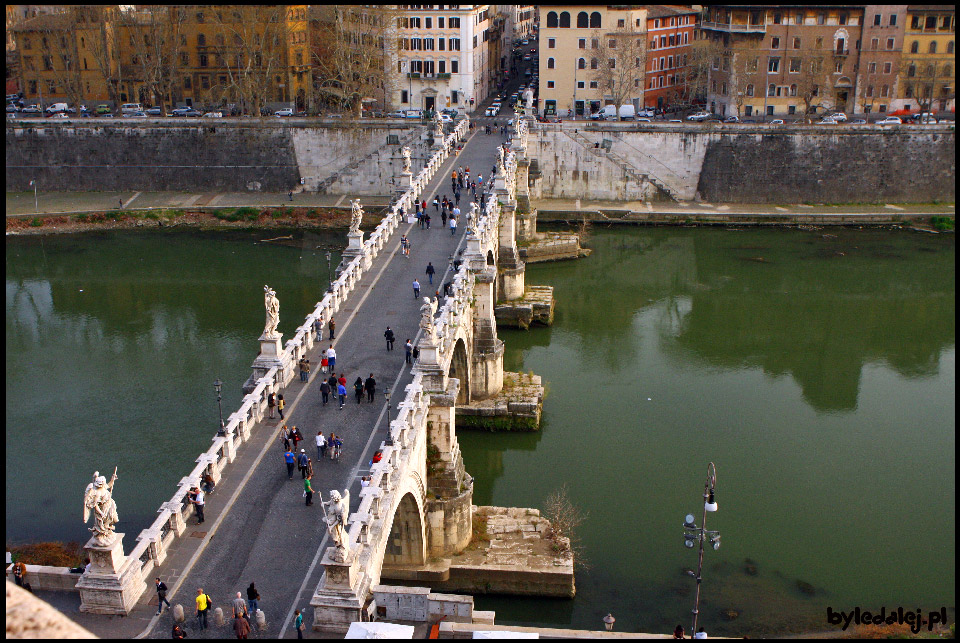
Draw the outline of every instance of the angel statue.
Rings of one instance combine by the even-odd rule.
[[[264,337],[269,338],[275,338],[280,336],[277,331],[277,327],[279,322],[279,301],[274,290],[268,286],[264,285],[266,316],[266,322],[264,332]]]
[[[505,157],[504,150],[503,146],[497,146],[497,158],[496,162],[497,172],[498,175],[503,176],[505,169]]]
[[[434,317],[438,306],[438,302],[436,298],[423,297],[424,304],[420,307],[421,318],[420,327],[424,332],[424,338],[427,344],[434,344],[436,336],[434,321]]]
[[[93,482],[87,485],[84,495],[84,509],[83,514],[84,524],[88,522],[92,509],[94,520],[94,526],[88,530],[94,534],[94,541],[100,545],[109,545],[113,539],[115,531],[115,526],[119,519],[116,504],[112,497],[112,490],[118,477],[116,468],[108,484],[104,476],[100,476],[98,470],[93,473]]]
[[[412,174],[411,163],[411,151],[409,147],[405,146],[401,148],[401,154],[403,166],[402,173],[405,174]]]
[[[471,202],[471,211],[467,217],[468,232],[477,238],[479,236],[478,223],[479,215],[477,205],[475,202]]]
[[[343,497],[338,491],[334,490],[330,492],[330,500],[321,503],[329,533],[336,547],[334,558],[337,562],[345,562],[350,550],[346,528],[349,511],[350,494],[348,489]]]
[[[443,140],[444,136],[443,125],[443,121],[440,112],[436,111],[434,116],[435,136],[438,140],[438,142]]]
[[[350,229],[350,233],[355,234],[360,232],[360,227],[364,213],[359,199],[355,199],[350,201],[352,206]]]

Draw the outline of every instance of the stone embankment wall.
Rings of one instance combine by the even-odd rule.
[[[283,192],[302,189],[332,193],[391,194],[393,181],[401,166],[400,147],[405,144],[411,146],[414,173],[418,170],[429,155],[423,136],[424,128],[396,122],[321,124],[290,119],[268,119],[260,123],[245,119],[204,119],[200,120],[130,119],[106,124],[88,119],[8,122],[6,130],[6,182],[8,191],[29,191],[31,180],[36,180],[42,191],[116,190],[234,192],[254,191]]]
[[[904,126],[886,129],[850,126],[810,127],[661,125],[564,123],[544,125],[531,134],[531,191],[533,198],[596,199],[610,200],[701,199],[713,202],[805,202],[822,203],[954,201],[955,197],[955,134],[952,126]]]

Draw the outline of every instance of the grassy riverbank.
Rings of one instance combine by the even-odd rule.
[[[6,551],[11,552],[14,562],[19,561],[27,564],[64,567],[76,567],[84,563],[83,546],[79,543],[54,541],[14,545],[6,544]]]

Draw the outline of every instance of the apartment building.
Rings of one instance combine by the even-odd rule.
[[[534,31],[536,10],[534,5],[506,5],[511,9],[513,14],[512,31],[512,39],[529,37]]]
[[[614,5],[543,5],[539,8],[542,21],[539,28],[539,96],[544,113],[565,116],[569,114],[588,115],[599,110],[604,105],[616,103],[619,96],[621,104],[631,104],[638,108],[644,105],[644,80],[647,31],[647,7]]]
[[[951,5],[909,5],[907,9],[903,52],[900,66],[897,98],[893,103],[894,109],[912,112],[920,110],[938,112],[955,110],[956,71],[955,56],[955,7]]]
[[[687,82],[692,44],[694,40],[698,12],[689,8],[662,5],[647,7],[647,20],[648,46],[646,62],[646,88],[644,99],[644,106],[663,109],[673,105],[689,103],[691,98]]]
[[[804,114],[808,109],[854,111],[855,101],[854,84],[864,16],[864,5],[819,5],[797,6],[745,5],[710,5],[700,24],[701,35],[713,49],[707,94],[708,108],[714,113],[747,117],[758,115],[770,116]]]
[[[503,26],[500,15],[492,10],[491,5],[399,5],[397,67],[392,104],[395,108],[427,110],[445,108],[452,108],[470,111],[484,100],[496,86],[498,78],[502,72],[500,58],[503,53],[498,45],[491,46],[491,40],[498,40]]]
[[[907,5],[865,5],[864,10],[864,21],[860,46],[858,69],[855,93],[855,110],[860,113],[890,112],[898,90],[898,82],[901,54],[903,49],[907,9]]]

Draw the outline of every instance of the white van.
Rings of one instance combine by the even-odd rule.
[[[422,110],[406,110],[405,115],[406,113],[406,118],[418,118],[416,119],[422,118]]]
[[[128,103],[126,104],[122,104],[121,109],[121,113],[129,113],[140,112],[144,111],[142,105],[138,103]]]
[[[67,103],[53,103],[47,107],[45,111],[49,114],[64,113],[68,111],[68,107]]]
[[[617,109],[615,105],[607,105],[594,114],[589,117],[594,120],[617,120]],[[636,115],[635,107],[631,104],[625,104],[620,106],[619,113],[619,120],[633,120]]]

